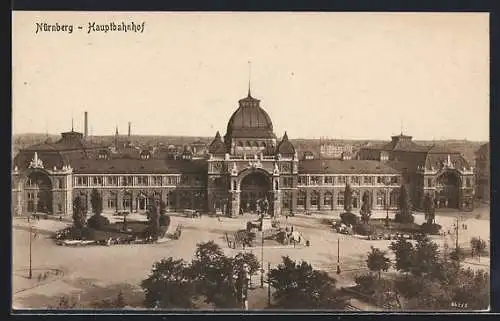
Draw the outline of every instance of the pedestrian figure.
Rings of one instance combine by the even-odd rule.
[[[291,227],[291,231],[293,234],[294,229],[293,224]]]

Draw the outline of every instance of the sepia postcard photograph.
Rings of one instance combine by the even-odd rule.
[[[12,124],[11,205],[12,227],[12,312],[76,311],[147,312],[255,311],[426,312],[490,311],[490,154],[489,131],[490,81],[489,13],[307,12],[153,12],[12,11]]]

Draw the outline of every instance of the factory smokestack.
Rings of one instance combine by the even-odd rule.
[[[87,139],[88,135],[88,113],[86,110],[84,113],[84,138]]]
[[[130,139],[131,133],[131,122],[128,122],[128,136]]]

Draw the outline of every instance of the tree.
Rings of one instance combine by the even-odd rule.
[[[243,264],[247,264],[249,268],[250,275],[254,275],[258,271],[260,270],[260,265],[259,261],[253,252],[245,252],[241,253],[241,252],[234,257],[233,262],[233,268],[237,271],[241,270],[243,266]]]
[[[413,223],[414,219],[414,218],[411,211],[411,202],[406,188],[405,185],[401,185],[400,189],[399,198],[399,210],[397,214],[396,212],[395,220],[396,222],[405,223]]]
[[[389,247],[395,254],[396,258],[395,263],[395,268],[399,271],[405,272],[405,273],[410,271],[413,265],[414,259],[414,252],[415,250],[413,244],[401,236],[399,239],[391,243]]]
[[[487,246],[486,242],[482,239],[477,237],[472,237],[474,238],[471,238],[470,242],[473,253],[475,253],[479,256],[484,253],[487,247]]]
[[[372,213],[371,212],[370,196],[368,191],[365,191],[363,194],[362,199],[362,203],[360,211],[361,218],[363,222],[363,223],[367,224],[368,223]]]
[[[98,216],[102,214],[103,206],[102,198],[100,194],[97,190],[98,189],[93,189],[91,193],[91,200],[92,212],[96,215]]]
[[[148,228],[146,232],[148,237],[150,237],[154,240],[157,240],[159,236],[160,230],[160,225],[159,218],[160,218],[158,202],[155,199],[151,198],[150,203],[148,219],[149,224]]]
[[[195,257],[192,261],[191,266],[191,276],[195,283],[197,293],[205,296],[205,303],[213,303],[216,307],[223,308],[235,308],[240,307],[240,304],[235,285],[235,275],[238,271],[233,266],[233,259],[225,256],[220,246],[213,241],[203,243],[199,243],[196,248]]]
[[[76,229],[81,230],[85,226],[86,216],[86,211],[84,206],[83,206],[81,198],[78,196],[74,199],[73,204],[73,224]]]
[[[367,266],[370,270],[371,271],[377,272],[379,280],[380,280],[382,271],[388,271],[391,265],[390,260],[390,259],[385,256],[386,254],[385,252],[371,246],[371,252],[369,252],[367,260]]]
[[[166,215],[166,204],[164,201],[160,201],[160,207],[159,212],[160,216],[159,217],[159,222],[160,226],[164,226],[164,227],[168,228],[170,224],[170,216]]]
[[[490,303],[490,276],[485,270],[479,270],[475,271],[469,268],[467,269],[459,269],[455,282],[450,287],[452,294],[453,302],[460,303],[469,309],[476,310],[482,310],[487,309]]]
[[[115,298],[114,305],[118,308],[124,308],[126,305],[125,299],[124,298],[123,293],[124,292],[120,291],[119,292],[116,299]]]
[[[103,206],[102,198],[101,194],[96,190],[98,189],[93,189],[91,193],[91,201],[92,211],[94,214],[88,220],[87,225],[92,228],[98,229],[102,229],[102,228],[110,223],[108,219],[104,216],[100,215],[102,214]]]
[[[189,267],[187,263],[181,259],[176,260],[170,257],[157,262],[153,266],[152,272],[149,277],[141,282],[141,286],[144,290],[145,294],[145,306],[149,308],[183,308],[188,309],[193,307],[192,298],[194,291],[193,283],[189,273]]]
[[[352,195],[353,193],[350,184],[346,183],[344,194],[344,210],[349,213],[351,212],[352,208]]]
[[[423,207],[425,215],[425,219],[428,225],[436,223],[435,222],[435,207],[434,200],[431,195],[427,193],[424,198]]]
[[[270,284],[274,287],[275,291],[273,295],[276,303],[277,307],[285,309],[343,309],[345,306],[345,300],[340,296],[336,286],[336,280],[323,271],[314,270],[310,264],[304,261],[297,263],[287,256],[282,258],[282,263],[275,268],[271,270],[269,276]]]
[[[415,276],[427,276],[431,278],[435,277],[441,273],[440,269],[442,265],[440,263],[439,256],[438,245],[430,240],[428,236],[422,235],[417,237],[417,242],[415,246],[413,261],[413,265],[409,271]]]

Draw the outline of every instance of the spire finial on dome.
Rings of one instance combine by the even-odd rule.
[[[248,88],[248,97],[251,97],[251,61],[248,61],[249,71]]]
[[[72,116],[71,123],[71,132],[74,132],[74,120]]]

